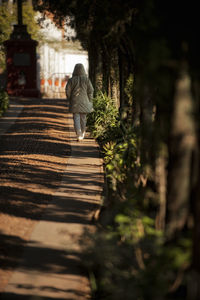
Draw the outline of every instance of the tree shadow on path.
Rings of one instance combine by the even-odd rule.
[[[24,108],[13,125],[0,138],[0,219],[4,221],[0,225],[0,268],[4,271],[11,271],[18,265],[23,269],[28,271],[39,272],[62,274],[69,274],[73,275],[80,274],[80,268],[81,254],[76,252],[54,249],[32,242],[27,243],[28,238],[19,232],[19,226],[23,227],[25,233],[29,229],[24,220],[55,222],[66,224],[92,224],[87,214],[99,206],[93,199],[96,195],[100,193],[99,184],[100,173],[98,165],[93,165],[94,172],[91,173],[88,181],[88,172],[83,173],[80,178],[78,171],[70,172],[66,177],[65,173],[68,161],[71,154],[71,148],[69,144],[69,134],[70,126],[67,120],[67,110],[65,99],[39,99],[31,101],[26,99],[22,101]],[[5,292],[2,299],[29,299],[35,284],[16,288],[21,288],[28,292],[19,295]],[[76,149],[78,156],[81,152],[82,158],[94,158],[93,146],[86,143],[84,147],[77,145]],[[53,289],[57,300],[61,299],[58,294],[65,292],[70,292],[69,288],[64,291],[60,290],[55,287],[42,284],[37,288],[42,291]],[[33,258],[32,262],[22,255],[23,248]],[[9,230],[9,222],[19,219],[18,223]],[[39,266],[35,259],[39,256],[42,262]],[[46,296],[40,299],[54,299]],[[68,196],[64,193],[68,189]],[[72,290],[73,295],[78,292]],[[77,299],[83,295],[79,294]]]

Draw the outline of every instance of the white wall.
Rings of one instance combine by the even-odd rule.
[[[71,77],[75,64],[79,63],[83,64],[87,73],[88,73],[88,57],[87,52],[76,52],[68,51],[64,49],[55,50],[51,45],[46,44],[40,45],[39,50],[38,62],[40,71],[38,75],[38,87],[41,91],[43,93],[50,97],[55,96],[58,90],[64,92],[63,87],[61,90],[61,81],[67,76]],[[59,87],[55,87],[54,82],[56,78],[59,78]],[[44,86],[40,85],[42,79],[46,80]],[[51,77],[52,81],[51,87],[48,82],[48,81]]]
[[[67,51],[67,49],[64,49],[56,50],[49,45],[48,44],[44,44],[39,47],[39,54],[40,74],[40,78],[47,78],[51,76],[52,74],[57,73],[61,73],[72,74],[75,64],[79,63],[83,64],[87,73],[88,73],[88,57],[87,52],[77,52]]]
[[[60,86],[61,84],[61,79],[67,75],[71,77],[75,64],[79,63],[83,64],[87,73],[88,73],[88,55],[86,51],[77,50],[77,49],[72,50],[67,47],[67,41],[63,39],[63,32],[55,26],[51,19],[46,18],[42,21],[41,26],[41,32],[43,35],[45,41],[39,43],[38,50],[38,63],[39,67],[38,80],[38,87],[43,93],[48,94],[53,90],[57,91],[58,88],[54,86],[54,79],[59,76],[60,80]],[[65,36],[75,36],[75,32],[68,27],[65,27]],[[53,85],[49,87],[48,81],[49,77],[53,79]],[[44,86],[40,87],[41,79],[45,80]],[[37,17],[42,17],[39,13]]]

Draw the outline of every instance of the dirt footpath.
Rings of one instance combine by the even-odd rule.
[[[69,136],[66,101],[65,99],[21,99],[16,102],[16,98],[10,108],[8,113],[0,120],[0,127],[2,131],[10,126],[7,132],[0,132],[0,237],[0,293],[3,291],[15,267],[19,263],[23,247],[29,238],[34,227],[40,218],[47,204],[51,202],[52,196],[60,184],[70,153]],[[15,121],[16,112],[20,113]]]
[[[83,266],[83,252],[88,240],[84,234],[86,229],[95,234],[95,227],[92,221],[93,217],[99,209],[103,190],[103,169],[98,146],[94,140],[87,134],[83,141],[77,142],[73,127],[72,115],[67,112],[66,99],[24,99],[12,104],[7,115],[0,120],[0,270],[0,297],[4,300],[46,300],[54,299],[83,300],[90,299],[91,289],[87,273]],[[84,261],[84,265],[88,263]]]

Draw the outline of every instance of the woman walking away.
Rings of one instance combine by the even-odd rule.
[[[92,100],[93,96],[93,92],[94,90],[90,80],[87,76],[83,65],[81,64],[76,64],[73,71],[72,78],[70,78],[66,86],[66,94],[67,98],[69,101],[69,110],[72,114],[73,112],[74,128],[77,135],[77,140],[79,141],[83,139],[85,134],[86,126],[87,114],[91,112],[92,112],[93,108]]]

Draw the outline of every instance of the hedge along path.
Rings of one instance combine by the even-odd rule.
[[[3,137],[3,146],[0,146],[0,151],[2,162],[2,167],[3,180],[0,185],[1,192],[1,223],[0,228],[4,247],[2,257],[3,267],[1,267],[1,275],[4,279],[1,290],[4,290],[3,299],[13,299],[17,295],[21,297],[27,295],[32,299],[36,296],[41,298],[50,296],[62,299],[88,299],[90,292],[89,283],[86,276],[80,267],[81,261],[81,248],[78,241],[86,227],[92,228],[91,221],[92,215],[99,206],[103,181],[102,162],[99,157],[99,149],[93,140],[88,138],[83,143],[77,143],[74,135],[71,116],[66,112],[66,99],[40,100],[30,101],[24,100],[19,102],[21,106],[23,101],[24,108],[16,122]],[[26,245],[24,255],[20,257],[22,246]],[[17,262],[20,266],[13,272]],[[6,148],[6,143],[10,145],[10,148]],[[8,205],[5,200],[9,198]],[[15,140],[14,145],[10,142]],[[6,170],[10,171],[6,175]]]

